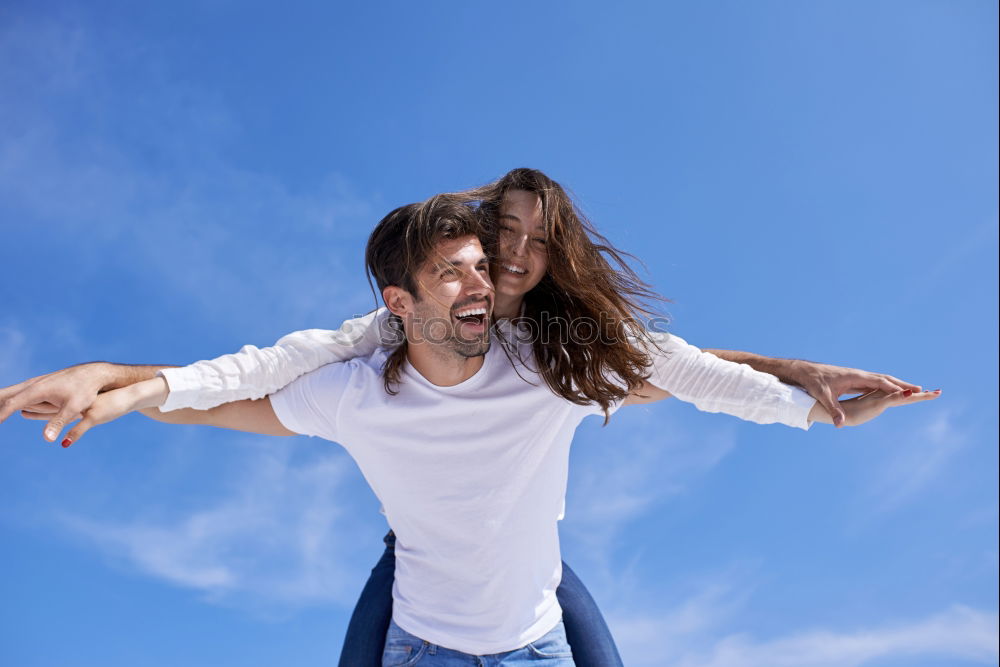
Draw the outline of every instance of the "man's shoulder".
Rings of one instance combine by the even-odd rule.
[[[323,373],[329,377],[361,377],[373,374],[381,375],[382,369],[391,351],[385,348],[378,348],[369,354],[327,364],[317,369],[312,373]]]

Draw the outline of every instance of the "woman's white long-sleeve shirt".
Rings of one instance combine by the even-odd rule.
[[[232,401],[261,398],[280,390],[298,377],[329,363],[370,355],[378,346],[398,342],[398,332],[389,326],[387,310],[380,309],[362,317],[346,321],[338,330],[303,330],[284,336],[272,347],[245,346],[239,352],[181,367],[160,370],[169,387],[168,397],[160,409],[166,411],[184,408],[207,409]],[[652,361],[648,382],[705,412],[720,412],[758,423],[780,423],[804,429],[809,428],[808,414],[816,401],[803,391],[783,383],[773,376],[704,352],[674,334],[652,333],[649,351]]]

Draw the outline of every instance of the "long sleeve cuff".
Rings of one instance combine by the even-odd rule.
[[[657,334],[652,337],[654,344],[649,348],[652,359],[649,382],[654,385],[671,393],[680,400],[692,403],[700,410],[707,412],[720,412],[758,423],[782,423],[789,426],[805,429],[809,428],[808,415],[815,401],[800,389],[782,383],[774,376],[754,370],[749,365],[730,362],[701,351],[679,337],[667,334]]]
[[[783,385],[789,392],[788,400],[781,402],[785,413],[779,421],[786,425],[807,430],[811,427],[812,422],[808,420],[808,416],[817,401],[805,391],[797,387]]]
[[[161,369],[157,374],[166,380],[169,392],[166,399],[159,409],[164,412],[170,411],[190,406],[195,402],[198,394],[202,389],[199,373],[190,366]]]

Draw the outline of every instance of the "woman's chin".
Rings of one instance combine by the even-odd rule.
[[[524,297],[530,289],[526,284],[511,284],[503,280],[499,280],[494,283],[496,297],[500,297],[508,299],[519,299]]]

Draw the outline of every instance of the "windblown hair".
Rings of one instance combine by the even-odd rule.
[[[373,278],[380,294],[387,286],[397,286],[409,292],[416,301],[421,299],[415,277],[425,262],[434,254],[436,245],[443,240],[451,240],[471,235],[482,238],[486,235],[482,222],[482,212],[463,198],[449,195],[437,195],[423,202],[406,205],[393,210],[380,221],[369,238],[365,252],[366,272],[370,286]],[[388,358],[383,369],[385,389],[390,394],[396,394],[402,365],[406,358],[407,345],[404,339]],[[390,315],[389,326],[402,332],[402,321],[395,315]]]
[[[539,170],[520,168],[511,171],[494,183],[456,194],[457,198],[478,202],[486,225],[484,246],[493,261],[498,247],[498,216],[505,196],[512,191],[523,190],[539,196],[546,232],[547,272],[538,285],[525,295],[523,316],[517,323],[532,329],[533,350],[540,375],[555,393],[577,404],[599,404],[607,417],[609,408],[641,385],[648,376],[647,367],[652,363],[644,344],[648,339],[642,319],[656,315],[649,304],[664,301],[629,265],[626,259],[634,256],[617,249],[593,227],[561,186]],[[596,327],[594,336],[573,336],[582,327]],[[552,337],[551,324],[556,323],[557,335]]]

